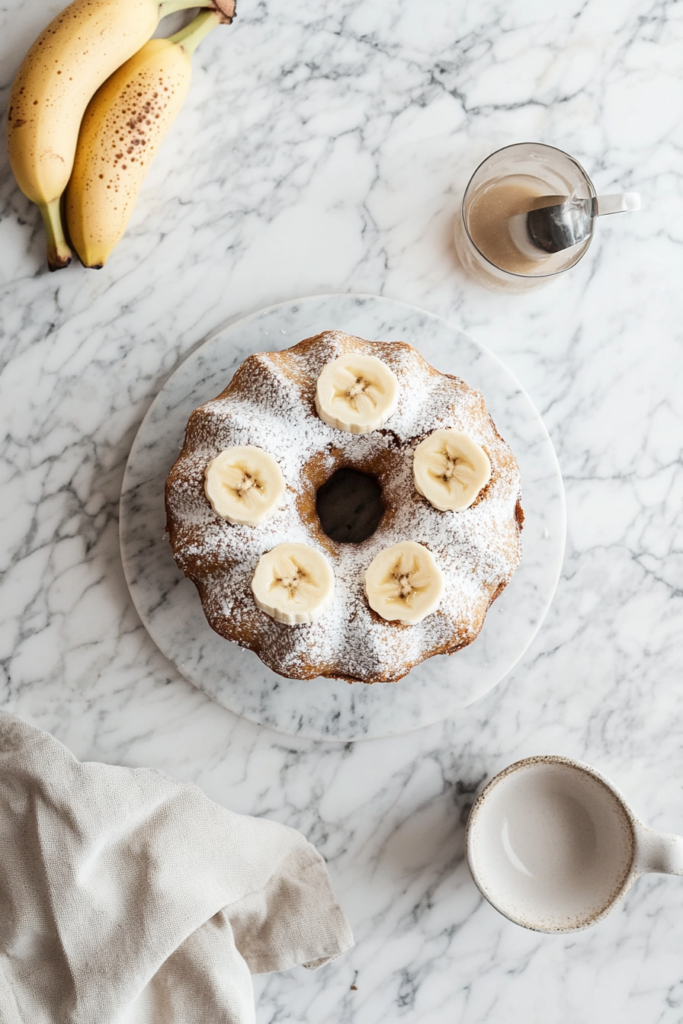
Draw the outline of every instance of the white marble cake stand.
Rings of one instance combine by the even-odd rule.
[[[565,504],[561,475],[552,444],[539,414],[517,380],[494,355],[463,332],[438,317],[402,303],[371,296],[327,295],[276,305],[229,325],[192,353],[167,381],[146,415],[131,450],[123,484],[120,523],[123,566],[133,600],[141,619],[159,648],[187,679],[238,715],[282,732],[320,739],[347,741],[401,734],[444,718],[480,697],[500,681],[521,658],[539,629],[555,592],[563,556],[565,536]],[[265,667],[255,654],[221,638],[207,625],[195,587],[177,570],[165,535],[164,482],[182,444],[187,419],[194,408],[221,392],[245,357],[254,352],[283,349],[321,331],[335,328],[372,340],[401,340],[411,343],[437,369],[459,375],[482,392],[497,427],[513,449],[521,466],[525,518],[523,560],[510,585],[492,606],[480,637],[463,652],[429,659],[397,684],[365,685],[326,680],[300,681],[283,679]]]

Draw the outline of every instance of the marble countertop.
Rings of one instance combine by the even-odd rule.
[[[589,0],[487,2],[351,0],[243,0],[234,27],[217,30],[198,50],[191,94],[145,184],[128,234],[103,270],[45,273],[39,214],[14,186],[3,147],[0,203],[2,495],[1,517],[0,705],[55,734],[81,758],[156,767],[197,783],[214,799],[236,810],[270,817],[300,828],[321,850],[356,934],[357,948],[316,975],[301,970],[257,979],[257,1022],[475,1024],[679,1024],[683,1019],[683,884],[673,877],[643,878],[613,914],[590,931],[562,937],[528,933],[503,919],[479,897],[463,859],[464,825],[475,792],[496,770],[527,754],[555,752],[583,759],[613,778],[649,825],[683,832],[683,628],[683,368],[681,274],[683,270],[683,5]],[[145,411],[168,375],[191,349],[224,323],[279,300],[327,292],[371,292],[417,304],[472,332],[517,374],[542,412],[556,448],[567,488],[568,536],[563,576],[549,617],[521,664],[493,692],[452,719],[403,737],[341,745],[280,736],[235,717],[186,683],[157,651],[133,610],[123,577],[118,544],[118,501],[126,456]],[[558,145],[580,158],[601,192],[629,189],[642,193],[642,212],[603,223],[585,259],[559,282],[526,296],[489,293],[462,275],[452,247],[452,222],[463,184],[480,159],[498,146],[528,138]],[[2,102],[29,42],[59,8],[10,0],[1,6]]]

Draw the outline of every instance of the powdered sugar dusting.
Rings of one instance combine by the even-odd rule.
[[[332,330],[283,352],[254,355],[245,361],[222,396],[201,406],[190,418],[184,448],[167,481],[167,511],[170,536],[177,564],[198,586],[208,621],[222,635],[254,650],[273,670],[297,679],[322,675],[368,681],[394,681],[428,656],[460,649],[478,636],[489,604],[509,581],[522,556],[517,509],[521,490],[518,463],[488,417],[481,395],[459,379],[436,372],[411,346],[398,342],[372,343]],[[256,607],[249,585],[260,556],[282,542],[308,543],[327,554],[335,571],[335,602],[316,623],[292,627],[276,622]],[[397,409],[382,430],[357,436],[328,426],[316,415],[314,401],[316,379],[326,363],[347,351],[361,351],[386,361],[402,385]],[[439,610],[412,627],[386,622],[369,609],[363,586],[364,571],[380,550],[403,540],[414,540],[431,549],[444,574],[445,590]],[[204,494],[204,471],[209,461],[225,448],[249,443],[265,449],[278,461],[287,486],[283,506],[259,527],[233,526],[215,515]],[[466,431],[486,451],[492,466],[491,481],[471,507],[461,512],[439,512],[415,491],[412,475],[413,448],[430,433],[441,426]],[[343,465],[374,473],[381,483],[386,511],[375,534],[360,544],[337,544],[322,532],[315,510],[315,495],[319,486]]]

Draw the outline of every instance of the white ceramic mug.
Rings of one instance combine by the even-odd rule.
[[[468,863],[474,880],[483,895],[501,913],[520,926],[543,932],[567,932],[591,926],[607,914],[645,871],[683,875],[683,837],[654,832],[639,821],[613,784],[590,766],[559,756],[536,756],[517,762],[492,779],[476,800],[469,817],[466,842]]]

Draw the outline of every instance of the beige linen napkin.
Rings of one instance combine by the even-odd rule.
[[[233,813],[211,802],[197,788],[150,769],[131,769],[78,761],[55,739],[0,710],[0,1023],[11,1024],[249,1024],[255,1020],[250,973],[283,970],[297,964],[317,968],[353,945],[351,930],[333,896],[323,859],[298,832],[280,824]]]

